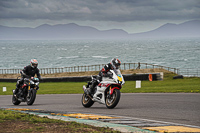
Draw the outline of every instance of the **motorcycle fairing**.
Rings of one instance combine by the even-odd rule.
[[[120,90],[120,88],[118,87],[113,87],[113,88],[110,86],[109,94],[112,95],[114,90],[116,89]]]
[[[106,92],[104,91],[110,88],[108,87],[112,88],[109,90],[109,94],[112,95],[114,90],[115,89],[119,89],[120,90],[121,89],[121,85],[114,82],[102,81],[102,82],[98,84],[96,93],[94,94],[93,99],[95,101],[100,102],[104,104],[105,104],[105,96],[107,95],[103,94]],[[102,97],[101,98],[97,96],[101,95]],[[113,86],[114,84],[114,88]]]
[[[106,87],[110,86],[110,83],[99,83],[98,86],[101,87]]]

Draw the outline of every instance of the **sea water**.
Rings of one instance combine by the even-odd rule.
[[[105,64],[109,62],[113,58],[117,58],[123,63],[135,63],[139,62],[143,63],[147,63],[169,67],[180,68],[200,68],[200,38],[174,38],[172,39],[149,39],[127,40],[0,40],[0,69],[21,69],[25,66],[30,64],[30,60],[34,58],[38,60],[39,64],[38,68],[52,68],[61,67],[80,66],[101,64]]]

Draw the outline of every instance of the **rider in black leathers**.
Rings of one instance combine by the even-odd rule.
[[[24,81],[24,78],[33,78],[35,75],[36,73],[38,79],[39,78],[41,81],[41,76],[39,72],[39,69],[37,68],[38,64],[38,61],[35,59],[31,59],[30,65],[24,67],[24,69],[20,71],[22,79],[21,77],[21,79],[17,81],[16,88],[14,92],[15,96],[17,94],[20,87],[20,85],[22,85]]]
[[[95,86],[99,84],[102,79],[102,77],[109,76],[108,74],[107,76],[107,72],[109,72],[111,70],[119,69],[120,65],[121,65],[121,61],[119,59],[113,58],[110,63],[109,63],[103,67],[99,73],[99,78],[98,78],[91,83],[91,87],[89,88],[89,92],[90,94],[93,93]]]

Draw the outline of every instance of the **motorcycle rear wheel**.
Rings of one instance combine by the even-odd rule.
[[[14,95],[13,93],[12,99],[12,103],[15,105],[19,105],[21,103]]]
[[[82,96],[82,101],[81,99],[82,105],[86,108],[87,108],[91,107],[94,103],[94,100],[93,102],[91,98],[87,96],[88,95],[84,93]]]
[[[29,93],[29,97],[27,97],[27,105],[32,105],[34,103],[36,96],[36,90],[35,89],[31,89]]]
[[[121,96],[120,91],[121,90],[116,89],[112,92],[114,93],[109,97],[111,98],[106,98],[106,107],[110,109],[114,108],[118,103],[120,99],[120,94]]]

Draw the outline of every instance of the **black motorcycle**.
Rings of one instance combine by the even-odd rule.
[[[15,89],[14,91],[13,89],[13,93],[12,102],[14,105],[18,105],[22,102],[27,102],[27,105],[32,105],[34,102],[36,98],[37,89],[38,91],[39,89],[39,79],[37,78],[28,79],[30,78],[24,78],[24,83],[21,85],[17,94],[14,94]]]

